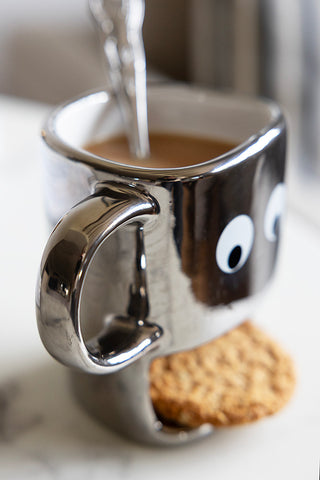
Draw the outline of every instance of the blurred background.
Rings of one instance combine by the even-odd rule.
[[[291,199],[297,210],[320,227],[320,14],[320,0],[208,0],[146,0],[146,13],[144,27],[144,38],[149,70],[179,80],[252,95],[261,95],[273,98],[282,104],[287,114],[290,131],[289,167],[288,171]],[[0,4],[0,94],[17,96],[51,104],[55,104],[88,89],[103,86],[105,81],[103,64],[96,34],[88,10],[87,0],[57,0],[53,1],[29,0],[19,4],[3,0]]]

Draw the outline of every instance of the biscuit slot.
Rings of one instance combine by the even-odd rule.
[[[246,322],[222,336],[193,350],[155,359],[150,366],[150,394],[155,413],[164,426],[169,428],[188,429],[197,428],[209,423],[215,427],[230,426],[252,422],[277,412],[289,401],[295,387],[295,372],[291,357],[271,338],[250,322]]]

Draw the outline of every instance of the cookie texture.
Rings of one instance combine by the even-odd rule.
[[[276,412],[285,405],[293,393],[295,382],[294,366],[292,360],[274,340],[250,322],[247,321],[223,336],[193,350],[155,359],[150,366],[150,393],[155,410],[161,419],[181,426],[196,427],[209,422],[215,426],[228,426],[252,422]]]

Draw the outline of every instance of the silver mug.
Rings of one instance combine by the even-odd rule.
[[[168,426],[156,416],[149,395],[149,365],[154,358],[195,347],[220,335],[239,324],[250,315],[259,296],[272,277],[275,268],[279,239],[279,230],[285,195],[284,176],[286,141],[285,121],[280,109],[273,102],[212,92],[185,86],[165,84],[148,88],[148,116],[151,130],[230,140],[238,145],[224,155],[192,166],[168,169],[127,166],[96,156],[83,149],[84,145],[124,131],[114,95],[108,91],[95,91],[61,106],[50,116],[43,129],[44,149],[46,209],[51,226],[56,224],[43,253],[36,296],[37,317],[40,336],[49,353],[72,370],[72,384],[78,398],[92,413],[111,428],[139,441],[156,444],[179,444],[208,434],[214,429],[207,425],[194,429]]]

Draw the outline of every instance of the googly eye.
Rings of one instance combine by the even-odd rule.
[[[239,215],[229,222],[221,234],[218,241],[216,251],[216,260],[217,264],[222,272],[230,274],[236,272],[241,269],[246,262],[250,254],[254,239],[254,226],[250,217],[246,215]]]
[[[285,205],[286,193],[286,188],[284,183],[279,183],[272,192],[267,205],[264,220],[264,232],[266,237],[270,242],[274,242],[278,238],[279,224],[281,216],[283,213]]]

